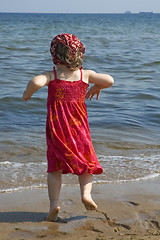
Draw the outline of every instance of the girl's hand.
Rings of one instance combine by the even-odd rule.
[[[96,100],[98,100],[101,90],[101,88],[99,86],[95,85],[93,85],[86,94],[86,99],[89,99],[89,97],[91,101],[95,94],[96,96],[97,94]]]
[[[32,98],[27,97],[26,95],[26,91],[24,91],[22,99],[24,100],[22,101],[27,101],[31,99]]]

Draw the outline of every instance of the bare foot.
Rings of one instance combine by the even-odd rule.
[[[50,210],[48,215],[46,219],[46,221],[55,222],[57,221],[59,212],[60,211],[60,207],[55,207],[57,208],[52,208],[54,209]]]
[[[82,202],[83,202],[84,205],[87,210],[96,210],[97,209],[97,205],[95,203],[92,199],[83,198]]]

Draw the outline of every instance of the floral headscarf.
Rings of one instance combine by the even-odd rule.
[[[66,46],[68,46],[68,48],[72,58],[74,58],[78,48],[79,50],[80,48],[81,58],[83,58],[83,54],[85,53],[85,48],[83,44],[81,42],[75,35],[71,34],[63,33],[65,34],[60,34],[55,37],[51,42],[50,52],[52,56],[54,64],[62,64],[60,60],[56,55],[56,48],[59,42],[60,42]]]

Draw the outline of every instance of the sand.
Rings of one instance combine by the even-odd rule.
[[[9,193],[0,193],[0,240],[36,240],[40,239],[49,240],[64,240],[79,240],[83,239],[88,240],[105,240],[114,239],[118,240],[129,239],[141,240],[145,239],[158,240],[160,239],[160,178],[152,180],[137,182],[117,184],[93,184],[93,198],[98,205],[98,211],[87,211],[81,202],[80,197],[80,192],[79,187],[62,187],[60,202],[61,209],[58,222],[46,222],[45,220],[49,207],[49,205],[47,189],[28,190]]]

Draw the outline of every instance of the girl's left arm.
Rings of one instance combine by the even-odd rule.
[[[45,72],[33,78],[29,81],[26,87],[26,89],[23,94],[23,97],[22,97],[24,101],[26,101],[30,100],[31,96],[37,91],[41,88],[49,84],[50,78],[51,80],[51,76],[50,72]]]

